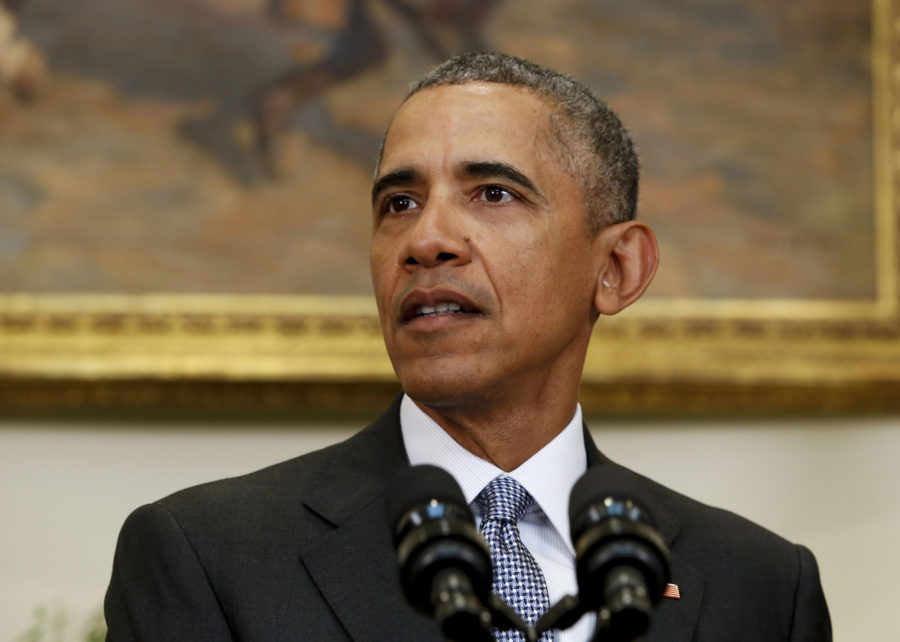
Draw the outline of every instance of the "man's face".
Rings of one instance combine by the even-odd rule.
[[[375,293],[388,352],[405,392],[418,401],[434,407],[527,395],[530,400],[552,399],[557,386],[577,387],[594,318],[593,295],[603,259],[589,234],[582,189],[561,163],[560,150],[549,131],[550,105],[527,90],[491,83],[473,83],[424,89],[413,96],[398,111],[386,137],[381,165],[373,190],[374,219],[370,258]]]

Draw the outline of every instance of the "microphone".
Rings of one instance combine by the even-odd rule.
[[[611,466],[598,466],[588,470],[575,485],[571,493],[569,510],[571,535],[575,548],[579,611],[598,611],[596,639],[631,641],[645,634],[650,626],[653,608],[661,601],[670,573],[668,548],[659,533],[655,530],[652,515],[630,484],[627,475]]]
[[[492,617],[485,605],[489,603],[492,580],[492,568],[489,550],[475,528],[475,522],[459,486],[449,473],[439,467],[423,465],[406,468],[392,480],[387,493],[388,519],[393,528],[392,539],[398,556],[400,582],[407,601],[420,612],[436,619],[445,638],[452,640],[471,640],[475,642],[490,642]]]

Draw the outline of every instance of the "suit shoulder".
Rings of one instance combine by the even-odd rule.
[[[726,509],[709,505],[663,485],[637,473],[630,471],[648,491],[655,506],[659,506],[665,513],[664,518],[678,522],[678,531],[674,543],[679,550],[687,554],[701,555],[705,558],[740,559],[751,559],[758,563],[763,560],[777,558],[782,563],[792,560],[796,564],[797,546],[783,537],[753,521]]]
[[[673,582],[681,584],[694,574],[694,589],[702,593],[705,616],[699,621],[695,639],[775,639],[832,640],[830,620],[814,556],[809,550],[734,512],[706,504],[629,471],[637,477],[656,506],[662,507],[664,519],[676,524],[670,544],[673,562],[677,562],[681,577],[673,576]],[[662,611],[673,607],[664,604]],[[750,630],[759,632],[748,637]]]
[[[190,515],[191,519],[212,520],[277,518],[287,512],[296,511],[307,498],[327,489],[341,488],[356,484],[372,484],[371,477],[378,475],[383,468],[396,464],[395,457],[404,456],[398,427],[395,432],[389,421],[386,425],[383,418],[343,441],[243,475],[208,482],[181,490],[155,502],[180,520]],[[391,441],[396,431],[396,444]]]

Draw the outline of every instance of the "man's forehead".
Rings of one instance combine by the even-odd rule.
[[[474,81],[469,83],[439,85],[422,89],[410,96],[396,112],[385,135],[377,167],[376,176],[389,169],[382,164],[387,160],[397,160],[404,165],[411,164],[408,159],[393,159],[394,153],[399,146],[404,152],[421,150],[443,131],[456,147],[481,150],[467,153],[466,158],[482,158],[486,160],[502,160],[503,152],[515,145],[547,142],[550,138],[550,122],[551,106],[549,101],[525,87],[488,82]]]
[[[437,102],[467,109],[476,108],[480,105],[489,106],[501,105],[511,111],[542,111],[551,109],[552,101],[527,86],[483,81],[469,81],[471,82],[440,84],[424,88],[411,95],[401,104],[394,116],[394,121],[402,114],[422,102]]]

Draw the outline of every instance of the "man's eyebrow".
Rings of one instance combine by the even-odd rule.
[[[419,180],[421,176],[417,170],[411,169],[403,169],[390,172],[375,181],[371,191],[371,197],[372,205],[374,205],[379,195],[388,188],[409,186]]]
[[[465,175],[475,178],[489,179],[492,178],[503,178],[519,185],[535,193],[539,193],[532,181],[524,174],[512,166],[508,164],[500,162],[490,162],[486,161],[478,162],[467,162],[463,164],[463,171]]]

